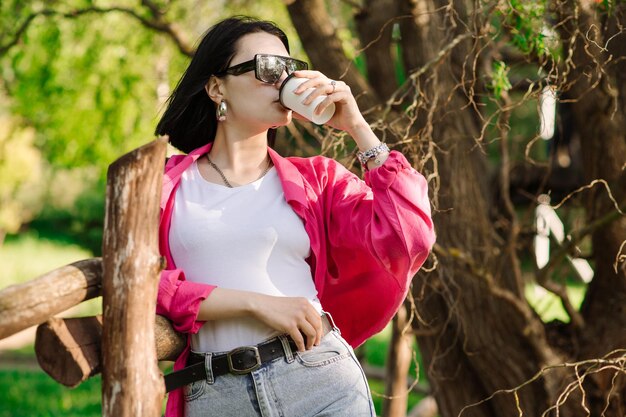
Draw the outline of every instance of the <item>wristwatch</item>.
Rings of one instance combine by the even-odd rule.
[[[375,158],[380,154],[386,152],[390,152],[389,148],[384,142],[378,145],[363,152],[357,152],[357,157],[362,165],[366,166],[367,162]],[[380,162],[377,159],[376,161],[379,165]]]

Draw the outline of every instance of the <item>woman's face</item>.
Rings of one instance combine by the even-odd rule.
[[[227,117],[229,122],[243,123],[250,127],[264,130],[269,128],[288,124],[291,120],[292,112],[281,105],[279,101],[279,87],[288,74],[284,73],[276,84],[268,84],[256,79],[254,70],[236,76],[230,75],[223,78],[224,86],[223,91],[228,107],[228,113]],[[289,56],[285,47],[278,37],[264,32],[258,32],[243,36],[237,43],[237,51],[231,62],[229,67],[254,59],[255,54],[269,54],[285,56]]]

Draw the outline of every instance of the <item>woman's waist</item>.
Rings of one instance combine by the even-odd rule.
[[[241,346],[246,346],[255,345],[279,335],[281,333],[253,317],[240,317],[206,322],[197,333],[192,335],[191,343],[192,350],[196,352],[227,352]],[[322,308],[318,299],[308,300],[313,305],[320,315],[322,314]]]

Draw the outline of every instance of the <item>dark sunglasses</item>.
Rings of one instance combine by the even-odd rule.
[[[289,75],[295,71],[308,69],[308,63],[289,57],[265,54],[257,54],[253,59],[239,64],[217,73],[215,75],[219,77],[227,75],[233,75],[237,76],[250,71],[254,69],[256,78],[264,83],[275,84],[281,77],[284,71]]]

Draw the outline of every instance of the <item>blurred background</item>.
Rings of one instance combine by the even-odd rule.
[[[367,119],[389,146],[402,151],[429,182],[439,241],[424,270],[417,275],[402,314],[384,331],[357,349],[366,370],[379,416],[465,416],[538,415],[558,411],[573,417],[590,408],[591,415],[624,416],[626,394],[624,351],[626,347],[626,220],[626,152],[624,3],[604,0],[475,2],[423,0],[231,0],[116,0],[0,0],[0,291],[77,260],[101,256],[107,166],[120,156],[150,141],[164,103],[188,63],[197,40],[214,22],[237,13],[275,21],[289,35],[292,56],[306,60],[333,79],[343,79],[351,86]],[[70,390],[40,371],[33,350],[34,327],[0,341],[0,416],[94,416],[102,414],[99,375]],[[277,149],[284,155],[328,154],[360,174],[351,140],[344,135],[306,123],[295,122],[279,131]],[[100,297],[62,313],[65,318],[101,314]],[[603,358],[607,367],[593,368],[588,361]]]

